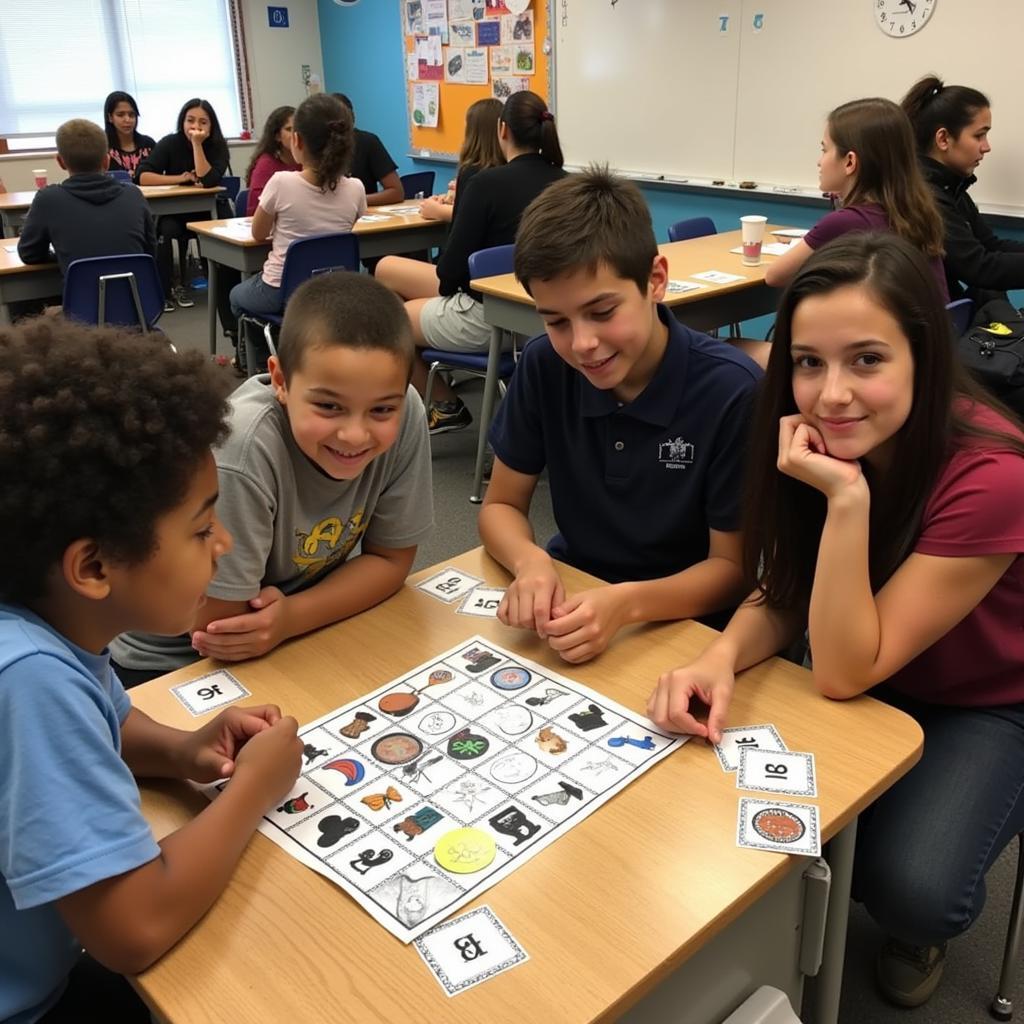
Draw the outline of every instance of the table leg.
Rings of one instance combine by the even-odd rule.
[[[830,841],[827,857],[832,873],[832,881],[828,904],[828,913],[822,960],[814,991],[814,1019],[817,1024],[837,1024],[839,1011],[849,911],[857,822],[856,818]]]
[[[217,346],[217,319],[218,277],[217,262],[207,259],[208,272],[207,276],[208,280],[207,294],[208,306],[208,322],[210,354],[216,356]]]
[[[0,327],[4,327],[11,326],[11,319],[8,306],[6,302],[0,302]]]
[[[502,332],[499,328],[492,328],[481,409],[476,462],[474,476],[474,483],[470,498],[471,502],[477,504],[482,502],[482,483],[488,431],[491,421],[498,384],[501,354]]]

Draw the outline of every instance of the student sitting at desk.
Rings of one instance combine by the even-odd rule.
[[[449,237],[436,269],[437,291],[421,291],[422,275],[407,275],[408,259],[392,255],[381,260],[375,271],[377,277],[405,300],[417,347],[466,352],[486,352],[491,332],[483,317],[481,296],[470,288],[469,256],[482,249],[513,243],[522,211],[547,187],[564,176],[562,154],[554,119],[543,98],[527,90],[512,95],[505,103],[498,126],[499,144],[508,164],[478,172],[463,191]],[[438,397],[428,412],[431,434],[466,428],[471,422],[469,410],[440,376],[433,387]],[[421,358],[416,360],[413,381],[422,394],[428,372]]]
[[[829,115],[823,133],[821,157],[818,162],[820,188],[837,196],[843,206],[821,219],[804,238],[766,267],[765,282],[774,287],[784,287],[813,252],[829,241],[851,231],[890,230],[916,245],[928,258],[944,298],[948,302],[942,258],[943,245],[941,226],[935,204],[919,171],[910,123],[899,107],[888,99],[873,98],[853,101],[836,108]]]
[[[992,298],[1005,297],[1005,290],[1024,288],[1024,243],[998,237],[983,219],[968,191],[977,180],[975,173],[986,154],[991,151],[989,136],[993,119],[988,98],[978,90],[963,86],[947,86],[936,76],[927,76],[913,86],[901,103],[911,120],[925,177],[930,185],[944,225],[945,265],[950,295],[955,298],[970,297],[980,306]]]
[[[223,434],[226,409],[219,380],[198,353],[180,355],[146,337],[49,317],[0,333],[0,528],[7,544],[0,584],[0,866],[0,1020],[22,1022],[116,1021],[120,1024],[150,1024],[149,1011],[122,975],[140,973],[182,938],[218,898],[268,805],[286,794],[298,774],[302,750],[296,722],[272,706],[229,708],[191,732],[166,727],[133,707],[111,667],[107,644],[120,629],[178,632],[194,620],[218,560],[232,545],[214,510],[219,483],[210,447]],[[210,782],[229,776],[224,792],[186,825],[157,842],[143,816],[134,775]]]
[[[750,399],[762,372],[734,347],[684,327],[661,303],[668,281],[667,259],[658,252],[648,209],[637,187],[598,168],[551,185],[525,212],[516,241],[515,274],[534,298],[549,333],[526,346],[489,434],[495,455],[492,477],[479,518],[481,536],[489,553],[515,575],[497,614],[504,624],[537,631],[567,662],[582,662],[601,652],[624,624],[701,616],[736,606],[747,584],[740,568],[739,491]],[[527,514],[539,476],[547,466],[557,533],[545,550],[536,544]],[[554,563],[555,557],[612,584],[567,595]]]
[[[405,313],[395,297],[367,275],[343,272],[316,276],[295,291],[285,313],[278,356],[270,358],[270,374],[249,379],[231,397],[230,436],[215,453],[220,473],[219,515],[235,536],[235,548],[221,559],[206,602],[194,621],[192,634],[171,638],[134,634],[122,636],[112,647],[116,664],[131,670],[121,675],[131,684],[207,655],[232,662],[265,654],[287,639],[359,613],[391,596],[404,583],[418,547],[433,526],[430,453],[422,402],[409,384],[414,350]]]
[[[73,260],[90,257],[155,252],[156,238],[152,218],[146,202],[139,190],[106,174],[109,161],[106,135],[95,123],[84,119],[74,119],[61,124],[56,133],[57,161],[70,175],[61,184],[49,185],[37,193],[28,212],[18,243],[18,254],[25,264],[50,262],[52,246],[63,275]]]
[[[255,148],[244,176],[248,194],[246,209],[240,215],[251,217],[255,212],[264,189],[273,175],[279,171],[301,171],[303,167],[294,160],[291,146],[295,108],[287,105],[274,109],[266,120],[262,135]]]
[[[377,135],[355,127],[354,150],[349,175],[363,183],[369,206],[385,205],[399,203],[404,200],[404,193],[396,164]],[[342,93],[332,93],[333,97],[343,103],[355,121],[354,108],[348,96]]]
[[[104,126],[107,138],[111,169],[125,171],[133,177],[141,161],[148,156],[156,144],[152,138],[138,132],[139,110],[135,100],[130,94],[116,90],[108,95],[104,103]]]
[[[860,820],[853,892],[889,936],[876,965],[882,992],[897,1005],[920,1006],[937,987],[948,941],[966,931],[985,904],[984,874],[1024,825],[1024,634],[1021,628],[1024,576],[1024,432],[1012,415],[971,382],[955,360],[949,322],[930,268],[916,247],[892,234],[852,234],[823,248],[806,263],[782,298],[768,370],[752,433],[745,529],[745,565],[759,585],[697,661],[661,676],[647,711],[661,727],[720,740],[737,673],[783,650],[808,627],[815,685],[825,696],[842,701],[867,692],[911,714],[924,729],[924,756]],[[693,716],[709,705],[707,724]]]

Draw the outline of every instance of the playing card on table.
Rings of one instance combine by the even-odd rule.
[[[448,604],[453,603],[485,581],[479,578],[453,567],[446,568],[416,585],[417,589]]]
[[[453,996],[529,959],[528,955],[486,905],[443,923],[425,934],[415,942],[415,947],[449,997]]]
[[[691,277],[696,279],[718,284],[726,284],[747,279],[743,276],[715,270],[708,271],[692,274]]]
[[[754,747],[741,747],[739,751],[739,765],[737,775],[737,789],[771,792],[813,797],[817,796],[814,756],[810,753],[770,750]]]
[[[225,670],[218,670],[171,688],[172,693],[195,718],[212,710],[226,705],[251,695],[241,682],[229,672]]]
[[[478,586],[465,596],[456,611],[461,614],[492,618],[496,617],[498,608],[505,593],[504,588],[495,588],[484,586]]]
[[[739,802],[737,829],[737,846],[769,851],[810,856],[821,856],[821,844],[817,808],[811,805],[741,798]]]
[[[737,771],[739,764],[739,750],[744,747],[754,747],[771,750],[783,751],[787,749],[775,727],[769,724],[751,726],[731,727],[723,729],[721,742],[713,746],[723,770],[727,772]]]

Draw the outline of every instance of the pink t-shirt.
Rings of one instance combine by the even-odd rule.
[[[913,550],[929,556],[960,557],[1013,553],[1018,556],[981,602],[959,624],[888,680],[892,688],[926,702],[954,706],[994,706],[1024,702],[1024,558],[1019,556],[1024,552],[1024,455],[991,440],[970,438],[953,455],[940,474],[922,517],[922,531]],[[970,416],[976,424],[1019,436],[1018,430],[991,410],[978,406]]]
[[[350,231],[358,218],[367,212],[367,204],[364,186],[358,179],[345,177],[339,179],[335,190],[324,191],[304,179],[301,172],[285,171],[274,174],[264,189],[258,206],[266,213],[276,218],[272,238],[272,249],[263,267],[262,278],[266,284],[276,287],[280,286],[286,250],[292,241],[318,234]]]

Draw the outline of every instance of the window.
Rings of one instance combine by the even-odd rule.
[[[226,137],[237,136],[242,129],[251,127],[243,51],[241,17],[236,0],[55,0],[4,0],[0,26],[0,137],[6,137],[11,150],[50,145],[57,125],[72,117],[85,117],[102,124],[103,104],[108,92],[122,89],[136,98],[140,111],[139,131],[158,139],[176,129],[177,114],[185,100],[198,95],[211,101]]]

